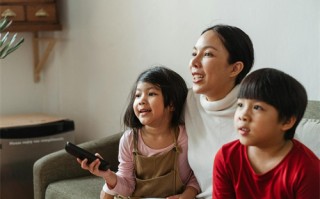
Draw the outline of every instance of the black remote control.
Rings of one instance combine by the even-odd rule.
[[[110,168],[110,164],[106,161],[83,149],[70,142],[67,142],[65,146],[65,150],[70,154],[82,160],[84,160],[86,157],[88,160],[88,164],[92,163],[94,160],[99,159],[101,163],[100,162],[99,170],[101,170],[105,171],[109,169]]]

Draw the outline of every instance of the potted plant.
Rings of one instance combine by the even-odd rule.
[[[11,25],[12,21],[13,20],[10,20],[5,17],[4,17],[0,19],[0,59],[4,59],[5,57],[14,51],[24,42],[24,38],[20,38],[22,39],[16,41],[17,37],[17,33],[14,34],[10,40],[10,36],[9,32],[7,32],[2,36],[5,29]]]

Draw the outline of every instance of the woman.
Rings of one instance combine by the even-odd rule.
[[[240,29],[236,27],[225,25],[216,25],[203,31],[194,48],[189,66],[193,79],[193,88],[188,93],[185,111],[185,123],[188,136],[188,156],[190,165],[199,183],[202,192],[196,196],[200,198],[212,198],[212,180],[213,160],[216,153],[222,145],[237,138],[237,134],[234,129],[233,120],[233,116],[235,112],[237,96],[239,89],[239,84],[251,69],[254,61],[254,52],[252,43],[248,35]]]

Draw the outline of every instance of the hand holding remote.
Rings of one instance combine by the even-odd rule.
[[[101,158],[96,156],[93,154],[75,145],[70,142],[67,142],[65,146],[65,150],[70,154],[80,159],[80,160],[84,160],[85,158],[88,160],[87,164],[89,164],[93,162],[94,160],[99,159],[100,161],[99,170],[105,171],[109,169],[110,168],[110,164],[108,162]]]

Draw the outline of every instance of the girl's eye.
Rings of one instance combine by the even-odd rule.
[[[139,98],[141,95],[137,93],[136,95],[135,93],[135,98]]]
[[[241,103],[237,103],[238,108],[239,107],[242,107],[244,105]]]
[[[196,52],[192,52],[192,56],[194,57],[198,54]]]
[[[156,93],[152,92],[148,94],[150,95],[148,96],[153,96],[158,95]]]

